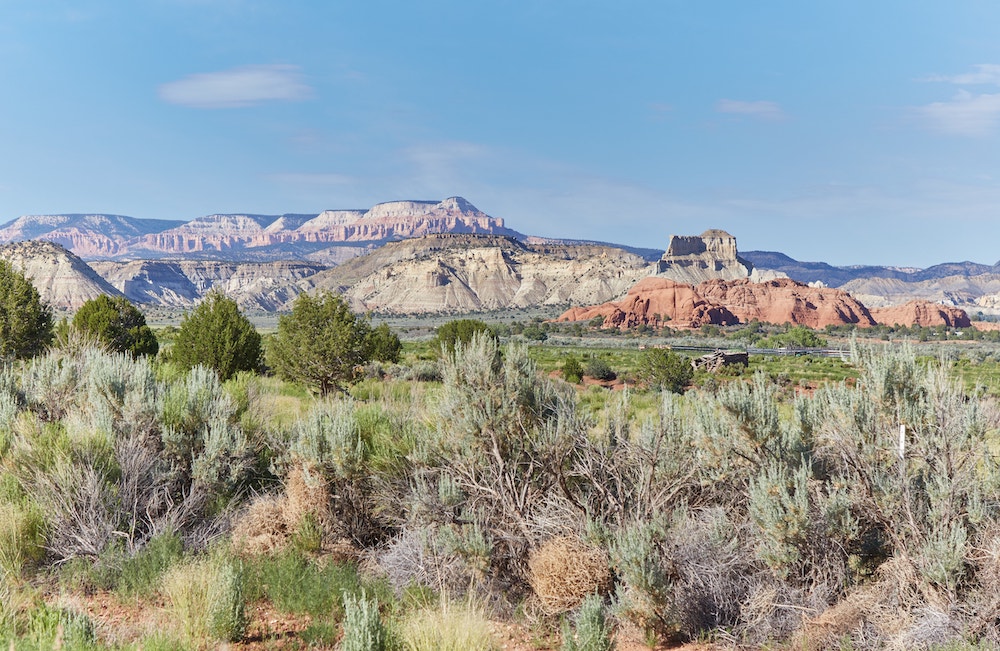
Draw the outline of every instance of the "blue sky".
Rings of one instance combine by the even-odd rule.
[[[736,236],[741,249],[779,250],[801,260],[915,266],[962,260],[992,263],[1000,259],[1000,3],[985,0],[775,1],[565,0],[476,1],[134,0],[0,0],[0,222],[26,214],[93,212],[182,220],[218,212],[306,213],[335,208],[361,208],[396,199],[440,199],[458,194],[521,232],[665,248],[670,235],[723,227]]]

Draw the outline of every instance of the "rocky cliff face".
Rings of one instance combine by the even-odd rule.
[[[743,322],[758,320],[764,322],[780,324],[788,323],[822,329],[828,325],[855,324],[861,326],[875,325],[875,321],[867,308],[844,290],[812,287],[784,278],[758,283],[745,279],[730,281],[708,281],[698,286],[707,299],[727,307]]]
[[[604,327],[628,328],[640,325],[682,327],[698,327],[705,324],[728,325],[755,320],[778,324],[791,323],[822,329],[825,325],[853,323],[862,326],[872,326],[876,322],[865,307],[841,290],[811,287],[788,279],[778,279],[762,283],[754,283],[747,279],[733,280],[712,280],[694,286],[659,278],[647,278],[635,285],[623,300],[587,308],[573,308],[559,317],[561,321],[589,320],[597,316],[604,317]]]
[[[195,260],[155,261],[124,262],[105,261],[92,263],[95,270],[132,302],[137,303],[186,308],[198,303],[209,291],[218,290],[236,301],[242,309],[271,311],[287,309],[298,294],[313,287],[310,278],[327,267],[291,262],[261,263],[233,263]]]
[[[368,255],[322,273],[310,280],[318,287],[345,292],[355,309],[402,313],[421,312],[453,312],[575,302],[603,301],[622,294],[641,277],[649,275],[652,270],[640,257],[612,247],[547,245],[542,252],[511,238],[467,235],[436,235],[389,244]]]
[[[44,241],[30,241],[11,244],[0,247],[0,255],[28,278],[39,292],[41,298],[56,309],[75,310],[88,300],[95,298],[101,294],[120,295],[119,291],[109,284],[83,261],[60,245]]]
[[[683,283],[695,284],[711,279],[723,279],[728,280],[750,277],[753,266],[738,256],[736,238],[723,230],[707,230],[699,236],[684,236],[672,235],[666,251],[658,263],[658,275]]]

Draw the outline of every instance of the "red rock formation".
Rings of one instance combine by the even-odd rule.
[[[944,326],[960,328],[972,327],[972,324],[966,312],[960,308],[938,304],[921,300],[914,300],[903,305],[872,309],[871,314],[879,324],[911,326],[916,325],[925,326]]]
[[[782,278],[756,284],[747,279],[728,281],[713,280],[702,283],[698,289],[706,299],[725,306],[735,314],[741,322],[758,321],[779,324],[789,323],[821,329],[829,325],[855,324],[863,327],[875,325],[876,321],[866,307],[843,290],[811,287],[787,278]]]
[[[604,317],[604,327],[617,327],[625,329],[643,324],[658,327],[668,324],[673,327],[698,327],[705,324],[727,325],[754,320],[779,324],[790,323],[805,325],[814,328],[851,323],[863,326],[872,326],[876,323],[866,307],[842,291],[828,288],[815,288],[787,279],[779,279],[762,283],[753,283],[746,279],[728,281],[714,280],[692,286],[657,277],[648,277],[636,284],[623,300],[587,308],[573,308],[559,317],[560,321],[588,320],[598,316]]]
[[[571,321],[590,320],[597,316],[604,317],[604,327],[617,327],[625,329],[641,325],[660,327],[666,325],[686,327],[699,327],[705,324],[728,325],[738,323],[739,319],[725,307],[707,300],[693,286],[658,277],[648,277],[633,286],[623,300],[587,308],[573,308],[559,317],[558,321]]]

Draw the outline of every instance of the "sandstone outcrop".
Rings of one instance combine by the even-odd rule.
[[[699,236],[686,236],[672,235],[666,251],[658,262],[657,274],[682,283],[695,284],[711,279],[720,279],[729,280],[749,277],[753,270],[752,265],[738,256],[736,238],[723,230],[713,229],[706,231]]]
[[[588,320],[598,316],[604,317],[604,327],[630,328],[640,325],[682,327],[698,327],[705,324],[728,325],[755,320],[780,324],[789,323],[805,325],[814,328],[851,323],[863,326],[875,325],[875,321],[865,307],[841,290],[811,287],[788,279],[777,279],[761,283],[753,283],[749,279],[708,281],[695,286],[675,282],[661,278],[647,278],[634,285],[623,300],[587,308],[573,308],[559,317],[560,321]]]
[[[733,325],[740,322],[738,317],[722,305],[710,301],[700,294],[697,287],[664,278],[650,277],[642,280],[630,289],[624,299],[587,308],[572,308],[559,317],[557,321],[584,321],[603,316],[603,327],[627,329],[643,325],[659,328],[665,325],[696,328],[706,324]]]
[[[29,241],[10,244],[0,247],[0,255],[32,282],[42,298],[54,308],[62,310],[75,310],[91,299],[103,294],[117,296],[121,293],[108,283],[81,259],[58,244],[45,241]]]
[[[917,300],[898,306],[871,309],[871,314],[880,325],[901,325],[910,326],[917,325],[925,327],[934,326],[943,326],[959,328],[971,327],[972,323],[966,312],[959,308],[934,303],[927,301]]]
[[[757,283],[746,279],[730,281],[708,281],[698,286],[699,291],[709,300],[725,306],[735,314],[741,322],[757,321],[780,324],[787,323],[821,329],[829,325],[855,324],[861,326],[875,326],[876,322],[865,306],[843,290],[829,288],[811,287],[786,278]]]

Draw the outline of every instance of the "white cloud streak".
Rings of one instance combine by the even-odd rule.
[[[1000,94],[972,94],[962,89],[951,101],[932,103],[921,108],[921,112],[935,128],[943,132],[957,135],[977,137],[992,134],[1000,122]]]
[[[195,108],[208,109],[237,108],[252,106],[268,101],[299,101],[312,97],[312,88],[304,84],[299,66],[289,65],[252,65],[216,72],[190,75],[179,80],[163,84],[158,89],[159,97],[168,103]]]
[[[959,85],[1000,85],[1000,64],[978,64],[973,66],[973,71],[957,75],[933,75],[927,78],[927,81],[952,83]]]
[[[769,101],[747,101],[723,99],[718,101],[715,108],[720,113],[744,115],[763,119],[774,120],[780,120],[785,118],[786,116],[780,105],[775,102]]]

